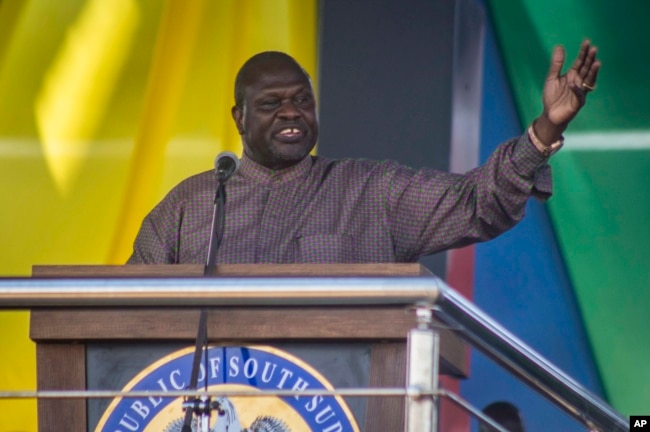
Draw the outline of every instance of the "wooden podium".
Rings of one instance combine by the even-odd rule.
[[[192,346],[196,337],[198,318],[206,297],[176,300],[167,293],[159,294],[158,300],[150,298],[143,302],[142,295],[134,294],[133,302],[118,305],[99,299],[93,302],[89,292],[89,300],[72,298],[43,303],[36,302],[31,312],[30,336],[37,344],[37,384],[39,390],[87,390],[87,352],[89,344],[106,342],[143,345],[149,343],[172,342]],[[270,302],[266,305],[247,306],[224,304],[210,304],[208,319],[208,334],[211,343],[236,343],[273,345],[279,343],[364,343],[370,346],[368,387],[403,387],[405,382],[407,332],[417,324],[409,304],[333,304],[295,305]],[[189,281],[208,278],[317,278],[321,277],[400,278],[406,277],[431,278],[431,274],[418,264],[384,264],[338,265],[223,265],[215,267],[212,276],[203,276],[203,265],[148,266],[33,266],[33,277],[47,284],[51,277],[57,281],[80,278],[91,280],[183,278]],[[45,399],[38,402],[39,429],[45,431],[79,431],[88,429],[88,407],[85,399]],[[404,403],[402,398],[373,397],[367,399],[364,419],[358,419],[364,431],[398,431],[403,429]],[[466,376],[467,369],[465,344],[450,332],[442,330],[441,335],[441,373],[458,377]]]

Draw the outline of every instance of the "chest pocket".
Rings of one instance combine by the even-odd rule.
[[[297,240],[298,244],[298,252],[299,262],[306,263],[359,263],[358,255],[354,247],[353,237],[348,235],[338,235],[318,234],[314,235],[299,236]]]

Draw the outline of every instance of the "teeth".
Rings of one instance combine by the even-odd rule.
[[[286,128],[288,129],[283,129],[280,133],[284,135],[289,134],[298,134],[300,131],[296,128]]]

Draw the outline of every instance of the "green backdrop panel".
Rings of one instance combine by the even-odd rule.
[[[603,62],[596,92],[590,94],[588,104],[569,128],[565,149],[553,158],[555,190],[549,208],[565,261],[568,268],[609,401],[625,415],[647,412],[650,404],[650,346],[646,342],[646,329],[650,327],[650,253],[649,200],[650,146],[641,144],[633,150],[619,146],[615,131],[647,133],[650,123],[650,73],[650,59],[641,48],[650,37],[650,4],[645,0],[629,0],[617,3],[601,0],[546,0],[489,0],[488,4],[493,18],[523,126],[529,124],[541,111],[541,92],[553,46],[560,44],[566,47],[569,61],[573,59],[582,39],[589,38],[599,47],[599,56]],[[590,146],[587,139],[578,149],[572,146],[571,133],[591,133],[606,132],[611,140],[604,149]]]
[[[615,407],[628,414],[647,412],[650,405],[650,346],[647,334],[650,324],[650,226],[647,222],[650,214],[647,185],[638,183],[650,173],[650,151],[589,151],[559,153],[553,162],[554,170],[555,195],[551,202],[552,216],[561,248],[569,270],[604,384],[610,401]]]

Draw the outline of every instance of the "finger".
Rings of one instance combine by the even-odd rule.
[[[585,61],[588,56],[590,45],[590,40],[584,40],[581,45],[579,52],[571,68],[575,70],[575,71],[579,73]]]
[[[592,46],[588,49],[587,55],[580,70],[578,71],[581,78],[584,80],[591,69],[596,59],[597,52],[597,48]]]
[[[591,87],[595,87],[596,86],[597,76],[601,66],[601,62],[599,61],[595,61],[592,65],[590,69],[583,80],[583,83],[585,83]]]
[[[551,79],[555,79],[559,77],[564,64],[565,56],[565,49],[561,46],[555,46],[551,58],[551,62],[547,76],[547,80]]]

